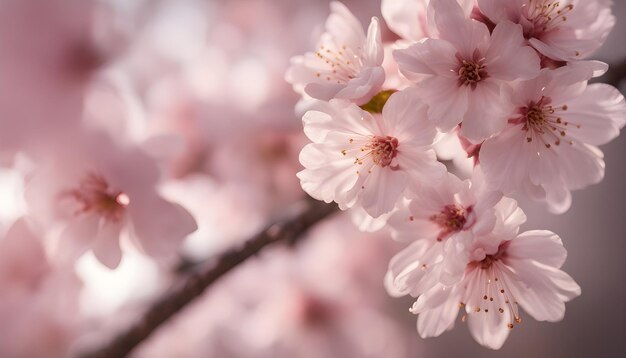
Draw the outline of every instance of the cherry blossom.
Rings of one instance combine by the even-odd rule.
[[[384,107],[382,115],[373,115],[348,102],[336,100],[327,103],[319,103],[318,109],[307,112],[303,118],[305,134],[313,141],[302,150],[300,160],[306,169],[298,173],[303,188],[309,195],[327,202],[336,201],[343,210],[356,206],[363,207],[370,216],[377,217],[391,210],[407,188],[413,190],[422,183],[430,183],[442,177],[446,167],[436,161],[436,156],[431,147],[436,135],[436,130],[426,118],[426,105],[415,96],[415,90],[406,90],[392,95]]]
[[[560,269],[566,259],[566,252],[559,237],[550,231],[529,231],[512,237],[508,235],[495,235],[481,242],[477,242],[470,250],[470,261],[467,265],[461,282],[451,286],[440,284],[421,294],[411,309],[413,313],[419,315],[417,323],[418,332],[424,338],[438,336],[445,331],[453,328],[458,312],[465,306],[465,313],[461,320],[467,324],[474,339],[483,346],[493,349],[499,349],[507,338],[511,330],[523,320],[520,307],[536,320],[554,322],[562,320],[565,312],[565,303],[580,295],[581,289],[572,278]]]
[[[472,141],[479,142],[502,130],[506,124],[506,119],[510,109],[507,99],[510,90],[508,82],[522,79],[530,79],[536,76],[539,70],[539,58],[531,48],[525,45],[521,26],[508,22],[503,22],[497,25],[491,34],[485,24],[466,17],[460,5],[454,0],[435,0],[430,3],[429,10],[434,12],[434,22],[439,32],[439,39],[429,39],[419,42],[404,50],[395,51],[394,56],[399,65],[401,72],[409,79],[415,81],[422,91],[421,95],[429,107],[428,112],[429,119],[435,123],[442,132],[449,132],[458,124],[462,122],[460,134]]]
[[[557,61],[569,61],[583,59],[594,53],[605,41],[609,33],[615,24],[615,18],[611,12],[612,0],[599,0],[595,1],[581,0],[508,0],[504,1],[494,0],[478,0],[481,12],[496,24],[506,21],[511,21],[522,25],[525,39],[541,54]]]
[[[381,40],[380,26],[377,18],[373,16],[366,35],[360,23],[344,5],[338,2],[331,2],[331,14],[326,22],[326,32],[321,35],[318,45],[318,50],[292,59],[292,65],[286,75],[287,81],[291,83],[296,91],[305,93],[314,98],[327,101],[334,98],[349,100],[359,105],[367,103],[380,89],[385,79],[384,71],[382,67],[384,52]]]
[[[519,190],[533,198],[546,201],[553,212],[562,213],[569,209],[571,202],[571,190],[576,190],[601,181],[604,175],[603,154],[596,146],[605,144],[617,137],[626,120],[626,102],[617,89],[605,84],[586,84],[591,74],[587,71],[579,71],[578,67],[566,66],[554,71],[545,69],[537,79],[521,83],[515,90],[514,101],[517,111],[509,120],[509,125],[501,134],[484,142],[479,153],[481,166],[489,185],[507,192]]]
[[[437,28],[432,26],[432,20],[427,11],[430,0],[381,0],[381,9],[384,20],[391,30],[406,40],[418,41],[428,37],[436,37],[437,33]],[[474,7],[475,0],[457,0],[463,9],[466,16],[470,15]]]
[[[71,345],[82,330],[80,316],[77,309],[81,283],[75,273],[64,267],[54,265],[47,256],[39,233],[31,228],[27,219],[22,218],[15,222],[6,234],[0,237],[0,319],[3,323],[0,327],[0,356],[17,357],[67,356]]]
[[[56,252],[62,260],[74,260],[90,249],[101,262],[112,269],[121,261],[120,234],[127,234],[134,245],[152,256],[161,257],[175,253],[179,242],[196,229],[195,221],[185,209],[161,198],[155,188],[159,178],[158,169],[152,160],[136,147],[116,144],[100,133],[81,133],[82,137],[73,139],[72,146],[58,146],[35,171],[26,184],[25,194],[30,211],[37,220],[49,227],[59,226],[63,229],[56,243]],[[81,151],[74,151],[74,145],[80,145]]]
[[[404,295],[408,293],[418,295],[440,282],[449,285],[457,283],[462,277],[469,258],[468,248],[476,241],[493,234],[503,223],[519,225],[525,221],[525,217],[512,199],[502,197],[499,191],[489,191],[483,184],[477,171],[472,181],[468,180],[462,181],[450,173],[447,179],[431,187],[425,187],[417,194],[406,208],[402,208],[393,214],[388,223],[396,240],[412,244],[391,260],[389,267],[387,288],[396,295]]]

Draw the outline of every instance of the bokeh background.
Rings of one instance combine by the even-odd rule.
[[[110,59],[88,83],[84,123],[144,143],[164,135],[181,138],[181,147],[173,151],[158,145],[147,146],[166,172],[161,191],[164,196],[185,206],[199,222],[199,231],[186,240],[181,254],[189,266],[220,254],[271,222],[289,215],[303,196],[296,179],[298,150],[305,144],[297,111],[298,97],[283,78],[291,57],[312,49],[314,40],[328,14],[328,0],[113,0],[93,2],[101,5],[87,28],[94,33],[104,57]],[[417,336],[414,316],[407,311],[413,300],[388,298],[381,283],[389,258],[401,248],[384,233],[364,234],[355,229],[345,214],[319,224],[297,248],[280,247],[270,250],[242,265],[160,330],[133,354],[137,357],[443,357],[557,357],[626,357],[626,137],[622,136],[604,147],[607,175],[601,184],[573,193],[573,206],[565,215],[551,215],[539,204],[519,199],[529,219],[522,229],[550,229],[561,236],[570,255],[564,269],[581,285],[583,294],[568,304],[564,321],[556,323],[539,323],[529,318],[515,328],[501,351],[490,351],[476,344],[459,319],[454,330],[425,341]],[[116,271],[103,267],[89,254],[81,258],[74,269],[82,284],[79,295],[78,318],[61,319],[32,337],[27,323],[8,315],[24,328],[15,340],[43,347],[19,357],[67,356],[100,345],[133,320],[181,276],[179,255],[157,262],[127,247],[124,259]],[[24,177],[0,157],[0,231],[3,235],[14,220],[28,212],[22,196]],[[618,21],[610,37],[594,58],[616,65],[626,61],[626,1],[616,0],[613,9]],[[373,15],[381,18],[379,0],[350,0],[344,2],[365,25]],[[73,1],[56,1],[58,21],[74,23],[68,9]],[[13,357],[9,341],[0,339],[0,356]],[[91,56],[80,56],[74,67],[94,66]],[[0,6],[0,21],[11,16],[11,7]],[[35,17],[16,20],[21,25],[37,22]],[[0,319],[0,334],[12,329]],[[0,25],[0,33],[11,33],[13,27]],[[46,66],[45,49],[40,62],[33,65]],[[19,16],[39,14],[26,11]]]

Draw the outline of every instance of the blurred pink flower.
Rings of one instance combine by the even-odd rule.
[[[49,262],[40,239],[29,227],[25,219],[20,219],[14,224],[6,235],[0,239],[0,322],[0,357],[37,357],[52,356],[57,357],[66,356],[71,344],[80,332],[80,324],[77,307],[81,284],[77,277],[69,267],[55,267]]]
[[[360,23],[348,9],[341,2],[331,2],[331,14],[326,23],[326,31],[319,40],[319,49],[314,53],[308,53],[303,56],[297,56],[292,59],[292,65],[286,73],[286,80],[294,86],[294,90],[300,93],[304,92],[313,98],[327,101],[334,98],[350,100],[358,105],[366,104],[380,89],[386,78],[382,67],[384,52],[382,43],[380,26],[377,18],[373,17],[366,36]]]
[[[506,124],[506,118],[510,111],[507,98],[510,90],[508,83],[520,79],[529,79],[535,77],[539,70],[539,58],[532,48],[525,46],[521,26],[508,22],[501,22],[490,34],[486,24],[467,18],[459,4],[454,0],[435,0],[430,3],[429,11],[434,11],[434,22],[439,32],[439,39],[427,39],[404,50],[395,51],[394,56],[399,65],[401,72],[409,79],[417,83],[424,101],[429,105],[428,116],[443,132],[449,132],[458,124],[462,122],[461,135],[475,142],[479,142],[502,130]]]
[[[21,150],[39,149],[45,143],[62,138],[64,130],[76,126],[81,120],[85,91],[104,65],[121,51],[104,43],[104,39],[95,35],[95,25],[97,17],[102,23],[108,21],[103,12],[105,5],[93,0],[7,0],[0,5],[0,44],[3,50],[0,56],[0,72],[3,79],[0,83],[0,147]],[[107,36],[115,38],[115,31],[108,30]],[[114,44],[123,48],[123,42],[119,41]]]
[[[578,60],[590,56],[604,43],[608,35],[615,24],[615,18],[611,12],[612,0],[562,0],[558,1],[550,0],[478,0],[481,12],[493,22],[497,24],[507,21],[512,21],[523,26],[524,36],[530,45],[543,55],[558,61],[565,61]]]
[[[310,237],[295,248],[280,247],[266,252],[258,259],[248,261],[183,314],[184,318],[172,322],[137,352],[139,357],[169,356],[202,357],[209,355],[224,357],[311,357],[410,357],[413,350],[409,332],[392,319],[383,309],[389,298],[376,294],[394,243],[383,237],[360,233],[351,224],[346,214],[322,222],[309,233]]]
[[[58,239],[56,252],[61,260],[74,260],[90,248],[101,262],[110,268],[115,268],[121,260],[120,233],[128,233],[133,244],[152,256],[163,256],[175,253],[181,240],[196,229],[195,221],[186,210],[161,198],[155,190],[160,174],[153,160],[136,147],[117,144],[101,133],[78,133],[67,145],[59,145],[53,149],[36,170],[26,184],[25,195],[30,210],[34,217],[50,227],[59,224],[64,228]]]
[[[478,343],[492,349],[499,349],[507,338],[511,329],[522,321],[518,306],[522,307],[528,314],[537,320],[554,322],[563,319],[565,311],[565,303],[580,295],[581,289],[572,278],[560,269],[566,258],[567,253],[559,237],[550,231],[529,231],[512,237],[495,235],[482,243],[478,243],[471,248],[470,261],[466,267],[462,281],[453,286],[437,285],[419,296],[410,311],[419,315],[417,325],[419,334],[424,338],[438,336],[445,331],[453,328],[455,320],[460,309],[465,306],[465,314],[461,320],[467,323],[471,334]]]
[[[373,115],[348,102],[336,100],[326,103],[319,102],[317,110],[308,111],[303,118],[305,134],[314,142],[302,150],[300,160],[305,169],[298,173],[303,189],[313,197],[327,202],[336,201],[342,209],[358,206],[363,207],[370,216],[377,217],[392,210],[407,188],[413,190],[422,183],[430,183],[443,177],[446,168],[438,162],[431,147],[437,131],[426,118],[426,105],[416,97],[414,88],[392,94],[385,106],[382,115]]]
[[[604,165],[603,156],[596,146],[605,144],[618,136],[626,121],[626,103],[621,93],[610,85],[602,84],[586,85],[591,73],[583,68],[569,65],[553,71],[545,69],[538,78],[520,83],[513,97],[517,113],[509,119],[509,125],[501,134],[484,142],[479,153],[480,162],[488,184],[509,193],[515,190],[521,190],[535,199],[547,201],[550,210],[556,213],[562,213],[568,210],[571,204],[571,190],[576,190],[601,181],[604,175]]]

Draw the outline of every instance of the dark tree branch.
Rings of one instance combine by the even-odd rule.
[[[82,355],[83,358],[118,358],[126,356],[143,341],[147,339],[158,327],[184,308],[188,304],[204,292],[213,283],[249,258],[257,254],[266,247],[279,242],[290,243],[296,243],[308,229],[338,210],[336,206],[310,200],[306,209],[298,215],[291,219],[281,223],[274,224],[251,238],[241,247],[229,251],[183,279],[180,285],[174,287],[150,307],[139,321],[120,334],[104,347]]]

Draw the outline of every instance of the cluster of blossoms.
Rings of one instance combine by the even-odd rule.
[[[587,60],[603,43],[615,22],[608,0],[499,0],[382,0],[382,12],[389,28],[401,38],[392,43],[382,43],[380,20],[374,17],[366,30],[344,5],[335,1],[315,51],[294,58],[285,78],[302,97],[304,131],[311,142],[299,154],[304,170],[298,173],[302,188],[315,199],[337,203],[342,210],[351,209],[354,221],[365,231],[387,227],[395,239],[408,245],[390,261],[385,284],[391,296],[411,295],[417,299],[410,311],[418,316],[417,329],[422,337],[437,336],[452,328],[460,310],[475,340],[488,348],[500,349],[512,328],[524,320],[520,308],[538,321],[559,321],[564,317],[565,303],[581,294],[579,285],[561,269],[567,255],[560,238],[550,231],[518,231],[527,218],[510,195],[523,195],[546,204],[548,211],[558,215],[568,210],[572,202],[571,192],[599,182],[604,176],[603,154],[597,147],[615,139],[626,122],[626,102],[618,90],[608,85],[587,83],[608,70],[605,63]],[[465,181],[450,173],[438,159],[437,143],[452,136],[464,150],[460,155],[473,159],[474,169]]]
[[[5,0],[0,7],[0,94],[0,357],[71,357],[100,348],[139,316],[166,289],[188,277],[178,269],[210,260],[294,211],[306,197],[295,174],[301,168],[297,156],[307,140],[292,110],[299,97],[282,78],[292,55],[304,51],[312,23],[326,16],[327,6],[305,0],[244,0],[218,1],[196,0],[125,1],[75,0]],[[230,278],[224,277],[196,307],[174,322],[166,324],[137,356],[156,357],[216,355],[234,357],[413,356],[412,337],[386,309],[391,299],[385,294],[371,295],[380,286],[394,243],[381,236],[356,232],[348,217],[340,216],[313,231],[302,249],[285,248],[249,263]],[[378,327],[367,335],[354,334],[366,323]],[[359,242],[349,260],[341,254]]]

